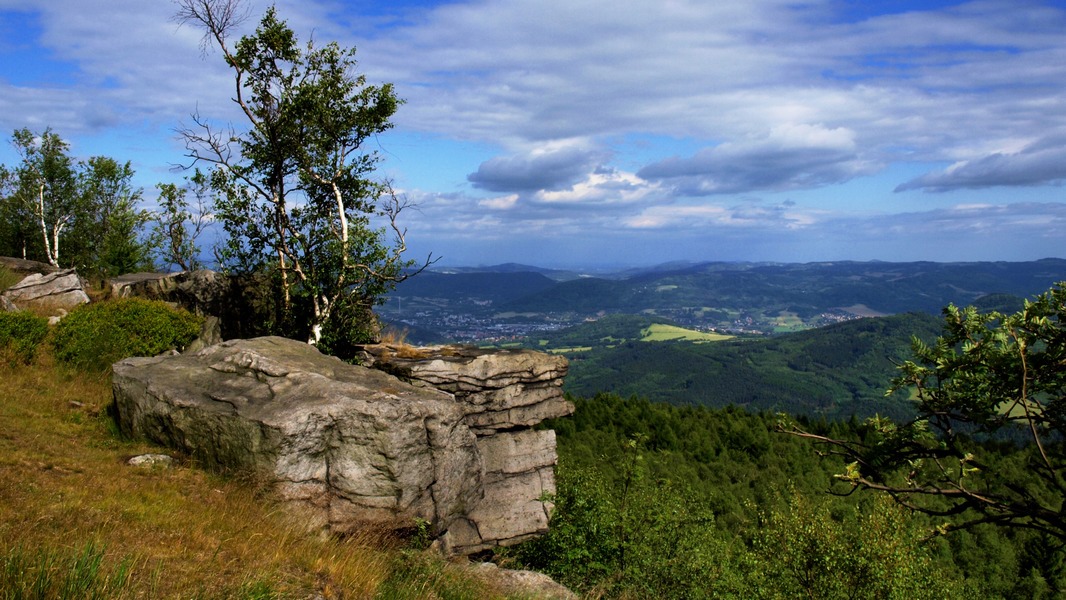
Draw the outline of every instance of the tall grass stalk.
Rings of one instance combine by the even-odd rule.
[[[112,599],[125,597],[130,581],[132,560],[127,557],[109,570],[104,568],[104,551],[93,542],[89,542],[79,551],[40,548],[33,552],[19,545],[9,550],[3,561],[3,568],[0,572],[0,600],[45,600],[49,599],[66,600],[79,600]]]

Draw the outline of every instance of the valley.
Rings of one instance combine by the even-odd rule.
[[[929,263],[845,262],[797,264],[761,263],[697,263],[593,275],[512,265],[447,271],[427,271],[400,284],[378,308],[380,316],[396,328],[407,331],[409,341],[420,343],[451,342],[489,344],[516,342],[597,320],[611,314],[642,315],[695,331],[744,336],[768,336],[812,329],[856,319],[916,311],[936,315],[947,304],[967,305],[984,300],[990,309],[1001,305],[1016,310],[1025,299],[1066,278],[1066,260],[1047,259],[1028,262]]]
[[[565,355],[572,361],[565,390],[585,398],[603,392],[673,404],[719,408],[732,406],[833,419],[882,415],[905,420],[914,414],[909,398],[884,396],[901,362],[910,355],[912,336],[930,342],[941,332],[940,310],[948,304],[975,305],[982,310],[1019,311],[1025,300],[1066,279],[1066,260],[1052,259],[1023,263],[861,263],[774,264],[718,263],[680,265],[592,277],[515,266],[449,273],[427,272],[402,283],[378,312],[411,343],[455,343],[528,348]]]

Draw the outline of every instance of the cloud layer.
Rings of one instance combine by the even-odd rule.
[[[438,244],[474,251],[522,238],[525,248],[572,233],[653,261],[670,244],[653,240],[685,239],[694,252],[714,252],[713,239],[730,240],[731,248],[779,248],[781,258],[845,253],[857,243],[902,255],[924,244],[929,259],[954,253],[992,226],[1027,236],[1025,245],[997,248],[1007,255],[1052,254],[1066,239],[1060,224],[1066,163],[1066,14],[1056,2],[998,0],[935,3],[926,10],[902,10],[893,3],[840,3],[833,0],[788,0],[631,2],[621,11],[616,1],[487,0],[411,3],[280,0],[277,8],[302,37],[356,46],[370,81],[393,81],[406,102],[397,117],[397,134],[435,140],[390,164],[390,174],[423,209],[411,215],[411,228]],[[195,109],[222,122],[233,119],[232,80],[217,55],[200,56],[198,31],[171,22],[172,3],[131,0],[0,0],[0,130],[52,126],[89,152],[119,144],[147,164],[181,151],[171,131]],[[455,172],[422,179],[446,153]],[[253,15],[267,7],[265,0],[254,0]],[[942,234],[923,237],[934,223]],[[379,143],[390,155],[389,136]]]

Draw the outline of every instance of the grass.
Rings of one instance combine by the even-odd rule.
[[[681,340],[701,342],[711,342],[727,340],[732,338],[733,336],[709,332],[702,332],[665,324],[653,324],[646,329],[642,331],[642,341],[649,341],[647,342]]]
[[[317,594],[322,598],[499,598],[503,595],[471,576],[464,566],[448,562],[433,554],[404,549],[399,541],[372,534],[341,539],[309,533],[291,513],[279,510],[256,482],[227,478],[198,469],[184,460],[175,468],[137,468],[126,465],[129,456],[164,451],[147,443],[120,439],[106,409],[110,401],[110,378],[83,374],[55,366],[46,352],[32,364],[15,367],[0,365],[0,532],[0,598],[306,598]]]
[[[0,293],[20,281],[23,277],[3,266],[0,266]]]

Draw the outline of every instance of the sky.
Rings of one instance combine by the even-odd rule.
[[[412,258],[440,257],[439,265],[472,266],[512,262],[564,268],[642,266],[672,261],[907,261],[1032,260],[1066,255],[1066,2],[1011,0],[948,1],[810,0],[276,0],[277,11],[303,40],[356,47],[360,70],[373,85],[391,81],[405,102],[394,117],[395,127],[368,144],[382,159],[378,170],[413,206],[401,216]],[[242,125],[232,102],[233,80],[218,51],[201,52],[201,31],[173,20],[177,6],[168,0],[0,0],[0,132],[7,141],[15,128],[51,129],[68,141],[76,157],[103,155],[132,163],[149,206],[158,182],[181,181],[186,150],[175,130],[190,124],[194,111],[220,124]],[[269,2],[245,0],[251,16],[242,29],[250,34]],[[19,160],[10,144],[0,142],[0,164],[13,165]]]

